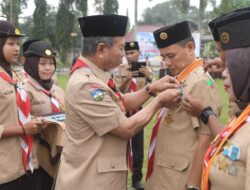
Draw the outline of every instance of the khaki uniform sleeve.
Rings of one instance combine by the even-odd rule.
[[[122,121],[126,118],[124,114],[119,107],[114,101],[109,94],[105,88],[106,87],[101,87],[100,90],[100,94],[102,91],[103,95],[103,99],[96,101],[92,94],[91,96],[91,89],[90,84],[86,83],[81,85],[80,84],[79,88],[74,88],[72,92],[73,97],[70,97],[70,98],[72,102],[72,106],[84,121],[100,136],[101,136],[116,128],[120,126]]]
[[[0,125],[0,140],[2,138],[3,130],[4,130],[4,126],[2,125]]]
[[[221,112],[221,104],[219,95],[216,87],[214,81],[208,79],[204,79],[195,83],[190,91],[190,93],[188,93],[192,96],[190,97],[197,98],[201,99],[209,104],[212,108],[217,117],[219,117]],[[198,132],[204,134],[210,134],[210,130],[209,130],[208,126],[203,123],[200,118],[192,116],[192,120],[193,128],[197,128]]]

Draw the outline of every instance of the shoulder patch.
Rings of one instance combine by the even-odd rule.
[[[94,100],[95,101],[99,102],[103,100],[104,98],[104,94],[102,89],[98,88],[90,88],[90,93],[92,97]]]

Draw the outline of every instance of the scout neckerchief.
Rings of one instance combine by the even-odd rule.
[[[124,99],[121,93],[118,91],[112,78],[110,78],[108,82],[108,85],[121,101],[124,107],[125,107],[125,104]],[[76,62],[72,68],[71,67],[70,74],[71,74],[76,70],[80,68],[87,68],[91,70],[91,68],[85,63],[80,59],[78,58]]]
[[[146,180],[147,179],[153,174],[154,160],[155,154],[156,140],[158,129],[159,128],[162,117],[165,110],[165,108],[162,108],[158,117],[155,124],[154,124],[151,136],[150,143],[149,151],[148,156],[148,164]],[[184,81],[192,71],[198,67],[203,65],[203,60],[201,59],[197,59],[196,61],[191,64],[177,76],[177,80],[181,83],[185,82]]]
[[[29,80],[28,83],[29,83],[35,88],[40,91],[41,91],[45,94],[50,97],[51,105],[52,113],[56,113],[60,112],[60,107],[59,100],[54,97],[51,93],[51,92],[46,90],[43,88],[37,88],[36,85],[31,82],[31,80]]]
[[[241,127],[242,127],[246,120],[250,114],[250,104],[249,104],[240,115],[239,117],[232,119],[228,126],[222,130],[212,143],[212,144],[207,151],[204,158],[203,168],[202,183],[202,190],[208,190],[210,189],[209,178],[209,173],[214,160],[219,153],[221,152],[222,148],[229,138]]]
[[[129,167],[132,174],[133,174],[133,153],[132,138],[130,138],[128,148],[128,157]],[[133,78],[130,80],[130,84],[129,89],[131,93],[132,91],[132,93],[137,91],[137,85],[136,80],[137,79]],[[130,110],[132,111],[128,112],[129,116],[131,116],[137,112],[138,112],[139,109],[134,109],[136,110]]]
[[[1,77],[6,81],[13,85],[15,85],[16,91],[16,97],[18,108],[18,116],[19,124],[23,127],[29,121],[30,111],[30,103],[26,92],[23,88],[21,84],[18,84],[16,80],[13,79],[3,72],[0,72],[0,77]],[[26,172],[27,164],[28,162],[29,168],[33,173],[32,155],[32,146],[33,140],[31,135],[25,135],[20,138],[22,150],[22,156],[24,168],[25,172]]]

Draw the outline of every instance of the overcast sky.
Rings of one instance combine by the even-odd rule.
[[[126,15],[126,11],[128,10],[129,14],[131,26],[134,22],[134,0],[119,0],[119,14],[124,15]],[[148,0],[138,0],[138,19],[140,20],[143,12],[146,8],[151,7],[159,3],[165,2],[167,0],[151,0],[151,2]],[[34,0],[28,0],[28,8],[24,10],[23,9],[23,14],[20,16],[28,16],[32,15],[35,8],[34,4]],[[88,15],[92,15],[96,14],[93,6],[94,0],[88,0]],[[47,3],[55,7],[58,7],[58,4],[59,0],[49,0],[51,1],[47,1]],[[199,0],[191,0],[191,4],[194,5],[198,6],[199,4]]]

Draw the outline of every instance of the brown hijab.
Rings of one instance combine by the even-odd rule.
[[[237,99],[237,102],[236,102],[239,107],[241,111],[250,103],[250,47],[245,47],[247,48],[239,48],[235,49],[227,50],[227,64],[232,83],[233,87],[234,93]]]

